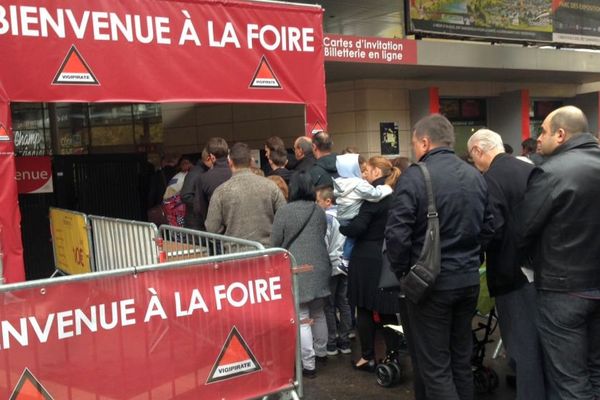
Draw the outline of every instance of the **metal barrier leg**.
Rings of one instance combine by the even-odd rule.
[[[500,338],[497,345],[492,357],[492,359],[496,359],[498,357],[503,345],[503,342],[501,338]]]

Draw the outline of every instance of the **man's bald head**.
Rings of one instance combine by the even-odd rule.
[[[588,132],[589,131],[588,122],[586,117],[582,110],[574,106],[565,106],[555,110],[548,116],[550,127],[552,133],[562,129],[570,136]]]
[[[542,124],[542,130],[537,139],[538,147],[542,155],[548,156],[553,154],[556,149],[564,144],[572,138],[588,132],[588,123],[585,114],[578,108],[574,106],[564,106],[553,111],[545,118]]]

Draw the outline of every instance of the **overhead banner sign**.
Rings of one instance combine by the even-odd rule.
[[[446,35],[480,37],[485,38],[548,42],[552,40],[552,27],[551,0],[521,1],[474,2],[467,0],[442,1],[410,0],[409,14],[411,30],[415,32],[426,32]]]
[[[39,285],[10,290],[0,289],[0,324],[3,333],[0,337],[0,367],[6,376],[0,388],[0,398],[80,400],[85,398],[128,399],[240,399],[257,398],[291,388],[295,377],[297,319],[294,305],[290,258],[284,251],[272,251],[257,257],[193,265],[147,268],[119,276],[103,274],[88,275],[85,279],[74,278],[47,280]]]
[[[553,41],[561,43],[570,43],[599,46],[600,44],[600,3],[596,0],[553,0],[554,22]]]
[[[49,193],[53,193],[53,187],[51,161],[51,157],[41,157],[30,156],[26,157],[16,157],[16,173],[17,185],[19,194],[26,194]]]
[[[416,41],[405,39],[394,39],[371,37],[362,37],[346,35],[342,35],[326,34],[324,38],[324,52],[326,61],[391,64],[417,64],[417,46]]]
[[[9,100],[44,102],[71,101],[180,102],[291,103],[304,104],[318,111],[320,122],[326,126],[326,98],[323,54],[322,9],[317,6],[235,1],[162,1],[146,0],[134,1],[100,0],[92,2],[71,2],[64,0],[40,0],[31,5],[11,0],[0,0],[0,59],[11,61],[0,63],[0,78]],[[306,134],[316,121],[306,123]]]
[[[490,39],[532,42],[552,42],[569,44],[600,45],[600,5],[597,0],[549,0],[478,2],[466,0],[440,1],[411,0],[408,9],[410,22],[409,26],[412,33],[428,33],[453,36],[475,37]]]

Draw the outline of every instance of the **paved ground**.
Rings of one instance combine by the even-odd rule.
[[[353,340],[353,355],[338,355],[329,358],[325,366],[318,367],[317,378],[304,380],[304,399],[313,400],[393,400],[405,400],[414,399],[412,388],[412,372],[408,356],[402,360],[404,376],[399,384],[390,388],[383,388],[377,384],[375,374],[353,370],[350,361],[358,355],[358,342]],[[500,386],[493,393],[477,396],[476,399],[487,400],[507,400],[515,398],[515,391],[506,385],[505,376],[507,371],[506,360],[503,354],[495,360],[490,359],[497,342],[487,345],[485,365],[493,368],[498,374],[500,378]],[[383,354],[383,343],[377,342],[378,353]],[[497,339],[498,331],[491,338]]]

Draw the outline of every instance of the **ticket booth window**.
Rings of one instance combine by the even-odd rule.
[[[486,99],[468,99],[444,98],[440,100],[440,112],[447,117],[454,126],[455,134],[455,143],[454,150],[458,156],[466,156],[468,153],[467,146],[467,142],[471,135],[479,129],[486,127],[487,123],[486,108]]]

